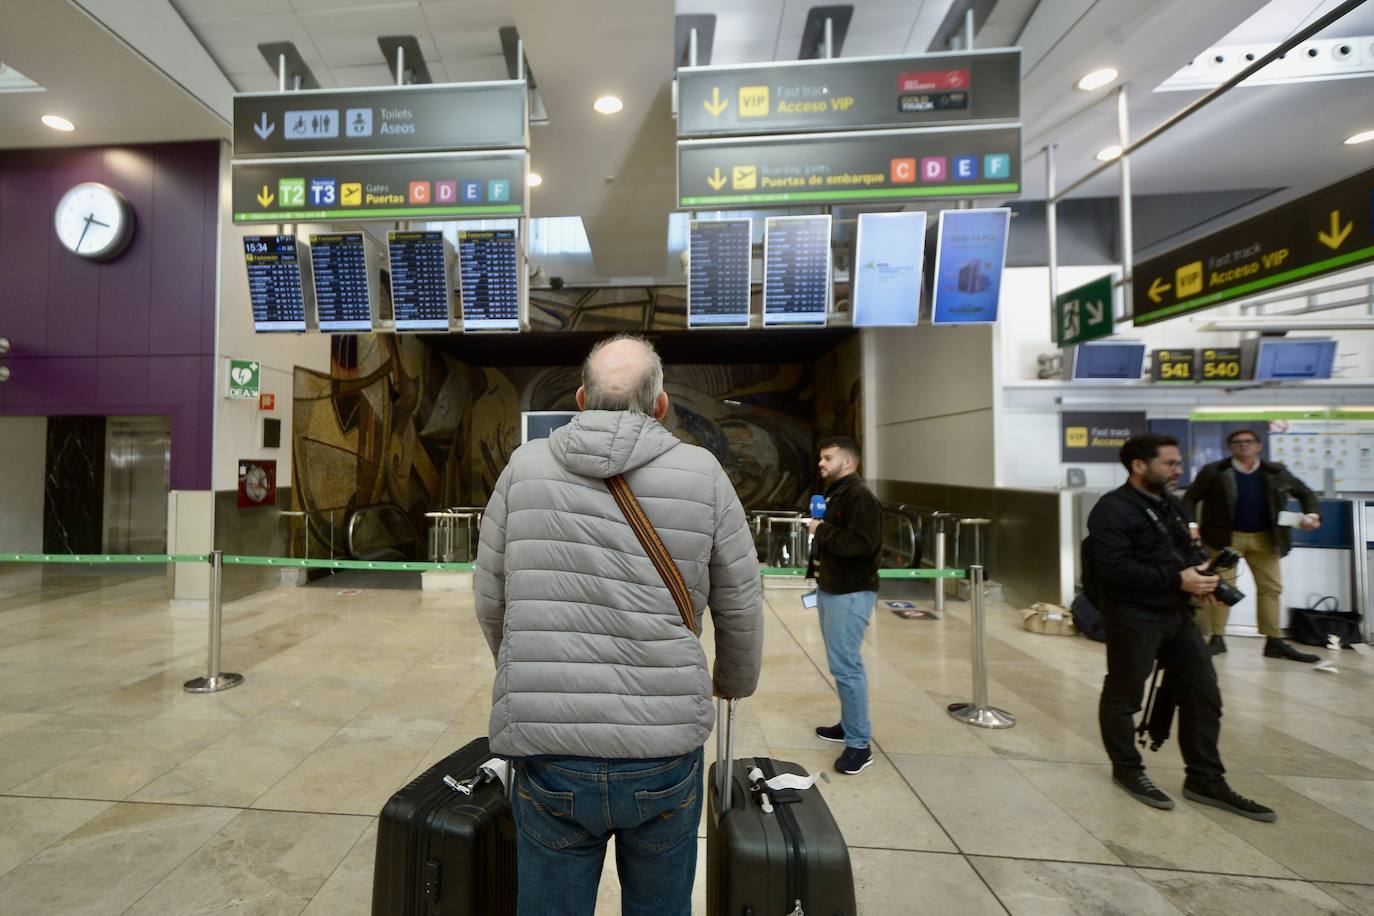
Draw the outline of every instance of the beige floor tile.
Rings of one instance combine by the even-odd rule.
[[[1006,761],[993,759],[921,757],[893,754],[891,759],[938,821],[965,854],[1061,859],[1112,864],[1122,864],[1112,851],[1071,818],[1063,809]]]
[[[318,814],[245,810],[201,847],[127,911],[128,916],[162,916],[173,913],[190,915],[227,913],[257,916],[295,916],[311,901],[370,824],[366,818]]]
[[[1182,912],[1132,869],[1126,867],[1018,859],[968,857],[971,863],[1012,916],[1137,916],[1178,916]]]
[[[0,797],[0,875],[4,874],[110,807],[111,802],[7,797]]]
[[[349,724],[354,727],[423,731],[434,733],[445,731],[475,691],[471,688],[460,688],[451,677],[439,678],[428,672],[422,671],[403,678],[379,696],[352,719]]]
[[[1229,774],[1228,780],[1234,789],[1271,807],[1279,814],[1277,823],[1258,822],[1183,799],[1179,804],[1190,806],[1229,832],[1241,838],[1305,879],[1338,882],[1374,882],[1374,832],[1324,806],[1268,778],[1255,774]]]
[[[245,807],[250,805],[338,731],[335,727],[249,722],[146,785],[132,796],[132,800]]]
[[[854,777],[834,772],[833,763],[839,751],[837,746],[817,749],[771,748],[773,757],[799,764],[819,779],[818,786],[849,846],[948,852],[956,852],[955,846],[890,761],[879,753],[873,765]]]
[[[374,819],[308,905],[300,916],[371,916],[372,887],[378,824]]]
[[[39,713],[0,713],[0,736],[24,729],[49,718],[49,714]]]
[[[433,736],[427,733],[344,728],[329,739],[253,804],[253,808],[349,814],[376,815],[393,792],[405,784],[416,765],[433,744]]]
[[[344,726],[376,700],[386,690],[384,685],[331,675],[304,680],[296,691],[288,693],[253,717],[253,721],[287,724]]]
[[[1354,913],[1360,916],[1374,916],[1374,885],[1358,885],[1321,883],[1316,885],[1320,889],[1341,903]]]
[[[1156,768],[1153,774],[1162,789],[1176,798],[1177,809],[1165,812],[1142,805],[1110,781],[1110,766],[1014,761],[1013,765],[1073,818],[1128,865],[1140,867],[1196,869],[1234,874],[1292,878],[1295,874],[1230,831],[1226,825],[1216,823],[1179,798],[1183,772]]]
[[[1359,824],[1368,830],[1374,831],[1374,780],[1334,779],[1299,776],[1273,776],[1273,780],[1302,795]]]
[[[1305,882],[1249,877],[1139,869],[1141,876],[1168,898],[1182,911],[1193,916],[1314,916],[1318,914],[1340,914],[1348,916],[1348,912],[1337,900],[1314,885]]]
[[[980,916],[984,914],[1005,914],[1005,911],[964,857],[958,855],[923,852],[868,849],[850,849],[858,910],[863,915],[944,916]]]
[[[0,878],[0,911],[9,916],[100,916],[121,914],[239,814],[238,810],[121,803],[108,809]]]

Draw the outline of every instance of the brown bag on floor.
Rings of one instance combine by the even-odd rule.
[[[1041,602],[1037,602],[1030,607],[1021,611],[1023,618],[1023,628],[1030,632],[1048,635],[1074,636],[1078,634],[1071,612],[1062,606]]]

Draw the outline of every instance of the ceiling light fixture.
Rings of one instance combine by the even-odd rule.
[[[530,172],[527,178],[527,187],[537,187],[541,185],[543,180],[541,176],[538,173]]]
[[[1344,141],[1344,145],[1354,145],[1371,141],[1374,141],[1374,130],[1366,130],[1357,133],[1351,136]]]
[[[1119,145],[1112,145],[1103,149],[1096,154],[1096,159],[1103,162],[1109,162],[1118,159],[1122,154],[1122,147]]]
[[[1090,92],[1108,85],[1118,78],[1120,72],[1114,67],[1104,67],[1092,71],[1083,76],[1076,84],[1080,91]]]
[[[596,111],[605,115],[610,115],[620,112],[624,106],[622,101],[619,97],[612,95],[607,95],[597,98],[593,106]]]
[[[55,115],[48,114],[41,117],[42,123],[50,128],[61,131],[68,132],[75,130],[74,124],[68,119]]]

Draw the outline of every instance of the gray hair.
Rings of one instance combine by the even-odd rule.
[[[592,348],[582,367],[582,381],[585,397],[585,408],[589,410],[630,411],[652,416],[659,396],[663,391],[663,370],[661,360],[651,342],[641,336],[630,334],[618,334],[599,342]],[[605,346],[622,341],[632,341],[642,346],[646,353],[646,367],[635,376],[616,378],[599,377],[593,368],[595,357]]]

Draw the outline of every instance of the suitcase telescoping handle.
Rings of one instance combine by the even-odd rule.
[[[717,767],[718,793],[721,800],[721,813],[730,810],[733,781],[732,775],[734,755],[734,721],[738,698],[718,698],[717,703]]]

